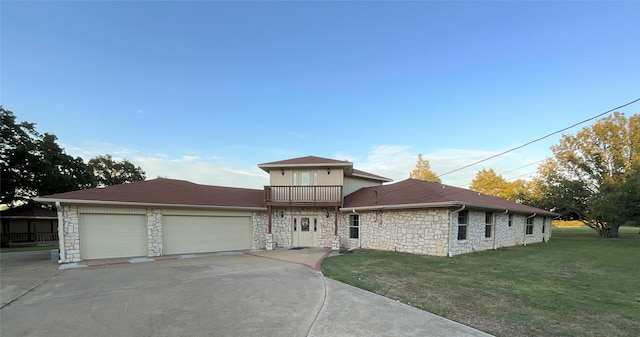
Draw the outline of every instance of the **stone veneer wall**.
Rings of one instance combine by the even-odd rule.
[[[63,243],[64,245],[64,256],[61,256],[60,263],[66,263],[77,262],[81,260],[80,249],[79,219],[78,207],[76,206],[62,206],[62,215],[64,239]]]
[[[252,212],[252,249],[256,250],[259,249],[265,249],[266,245],[266,235],[268,231],[268,212]]]
[[[359,240],[349,238],[349,214],[345,213],[340,225],[341,246],[348,248],[357,248],[358,244],[362,248],[430,255],[443,256],[447,255],[449,212],[445,209],[407,209],[405,210],[391,210],[359,212],[360,226]]]
[[[162,209],[147,209],[146,215],[147,237],[147,257],[155,257],[162,256],[163,246],[162,212]]]
[[[550,218],[534,217],[534,223],[533,234],[525,235],[526,221],[526,215],[512,213],[512,226],[508,226],[508,222],[509,214],[499,213],[494,212],[494,226],[492,235],[489,239],[485,237],[485,211],[469,210],[469,222],[467,226],[467,240],[457,240],[458,230],[457,213],[454,213],[451,228],[452,235],[451,246],[451,254],[455,255],[503,247],[542,242],[543,240],[542,226],[544,220],[546,223],[544,237],[544,241],[548,241],[550,237]]]
[[[293,217],[308,216],[312,218],[316,218],[318,222],[318,246],[323,247],[330,248],[332,242],[334,230],[334,217],[333,208],[325,207],[316,208],[312,207],[291,207],[287,208],[272,208],[272,232],[274,241],[278,247],[291,247],[293,244]],[[330,216],[326,218],[326,212],[329,212]],[[280,212],[283,212],[283,217],[280,216]],[[340,213],[337,215],[340,217]]]

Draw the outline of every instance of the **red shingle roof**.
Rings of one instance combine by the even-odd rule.
[[[146,181],[69,192],[40,197],[36,200],[45,202],[78,200],[85,201],[100,201],[130,203],[187,205],[229,207],[256,208],[265,208],[263,190],[248,189],[203,185],[181,180],[159,178]]]
[[[325,158],[313,156],[308,156],[304,157],[301,157],[278,161],[259,164],[258,167],[274,167],[285,166],[308,165],[315,165],[346,166],[352,166],[351,162]]]
[[[540,215],[555,216],[558,215],[549,211],[487,195],[466,189],[415,179],[408,179],[392,184],[363,188],[345,197],[343,208],[365,208],[390,207],[405,208],[410,205],[428,205],[444,207],[448,206],[465,205],[470,207],[500,210],[509,210],[513,212],[528,213],[536,213]]]

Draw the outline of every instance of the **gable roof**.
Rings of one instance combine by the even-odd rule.
[[[393,209],[435,207],[452,207],[465,205],[470,207],[502,211],[508,210],[512,212],[554,216],[558,215],[549,211],[491,196],[470,190],[438,183],[412,179],[407,179],[397,183],[364,188],[345,196],[342,210]]]
[[[313,156],[304,156],[306,157],[301,157],[278,161],[259,164],[258,167],[267,172],[271,169],[293,168],[300,167],[314,168],[319,167],[339,167],[343,168],[346,176],[351,176],[385,182],[391,182],[391,179],[363,171],[359,170],[353,168],[353,163],[348,161],[344,161],[332,159]]]
[[[350,162],[313,156],[304,156],[306,157],[301,157],[284,160],[265,163],[260,164],[257,166],[266,170],[265,168],[297,167],[302,166],[350,166],[354,165]]]
[[[40,202],[54,202],[58,201],[70,203],[93,203],[147,205],[203,206],[220,208],[265,209],[263,190],[250,189],[203,185],[181,180],[159,178],[138,182],[69,192],[39,197],[35,199]]]

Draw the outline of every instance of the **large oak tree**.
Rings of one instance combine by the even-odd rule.
[[[630,195],[623,189],[635,186],[634,166],[640,165],[640,114],[626,118],[624,114],[617,112],[608,117],[600,120],[591,126],[583,128],[575,135],[564,135],[557,145],[552,146],[554,157],[549,159],[539,167],[538,177],[535,181],[535,198],[538,206],[551,209],[561,214],[564,219],[580,220],[597,231],[601,237],[618,237],[618,227],[625,223],[615,214],[621,210],[615,204]]]

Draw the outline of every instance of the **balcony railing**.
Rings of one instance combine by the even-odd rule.
[[[268,205],[303,205],[326,206],[340,206],[342,201],[342,186],[338,185],[322,185],[318,186],[265,186],[265,203]]]

